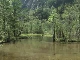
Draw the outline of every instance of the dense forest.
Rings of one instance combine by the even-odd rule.
[[[12,41],[14,42],[15,41],[19,39],[19,37],[20,37],[25,34],[42,34],[42,36],[47,35],[52,35],[53,41],[53,42],[58,41],[62,41],[66,42],[71,41],[80,41],[80,0],[0,0],[0,40],[3,41],[7,42]]]

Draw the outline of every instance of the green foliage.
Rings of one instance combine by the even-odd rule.
[[[56,41],[61,41],[59,40],[63,41],[78,40],[80,40],[80,36],[79,38],[80,34],[80,1],[78,0],[38,0],[32,1],[27,0],[27,4],[25,1],[25,4],[22,4],[21,0],[0,0],[0,39],[4,40],[5,41],[14,41],[18,39],[21,34],[21,33],[26,34],[49,34],[53,35],[53,39]],[[23,6],[26,4],[27,8]]]
[[[40,9],[36,9],[38,10],[34,13],[34,16],[38,17],[39,20],[45,19],[49,19],[48,18],[50,14],[48,10],[49,9],[38,8]]]
[[[20,34],[20,30],[18,29],[20,29],[19,25],[18,21],[19,23],[20,11],[20,7],[19,0],[13,1],[15,0],[11,1],[13,0],[5,0],[7,1],[3,0],[1,2],[0,0],[1,6],[0,7],[1,7],[0,11],[1,9],[1,17],[0,15],[1,19],[2,20],[0,20],[2,25],[1,26],[1,35],[2,39],[6,42],[10,42],[9,41],[17,39],[17,38]],[[11,38],[15,37],[14,38],[14,39]],[[14,4],[13,5],[13,3],[14,3]]]

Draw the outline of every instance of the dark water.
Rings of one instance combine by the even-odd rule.
[[[31,37],[28,39],[21,40],[21,43],[20,41],[15,43],[15,44],[10,43],[12,44],[6,44],[0,45],[0,60],[80,60],[80,43],[63,43],[57,42],[53,43],[52,40],[52,38],[50,37],[42,37],[36,36],[38,37]]]

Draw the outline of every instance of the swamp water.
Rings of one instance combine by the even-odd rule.
[[[80,43],[63,43],[57,42],[53,43],[52,40],[52,38],[48,37],[43,37],[45,38],[39,37],[33,37],[35,38],[24,39],[26,40],[21,40],[21,42],[16,42],[15,44],[9,43],[11,44],[6,44],[0,45],[0,60],[80,60]]]

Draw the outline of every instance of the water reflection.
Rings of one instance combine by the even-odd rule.
[[[80,43],[63,43],[57,42],[53,43],[52,40],[52,38],[50,37],[43,37],[39,36],[41,37],[33,37],[26,39],[21,40],[21,42],[18,42],[14,44],[10,43],[12,44],[6,44],[0,45],[0,60],[72,60],[70,59],[74,60],[77,59],[78,60],[79,59],[80,60],[80,56],[79,58],[80,52]],[[62,57],[64,58],[61,58]]]

